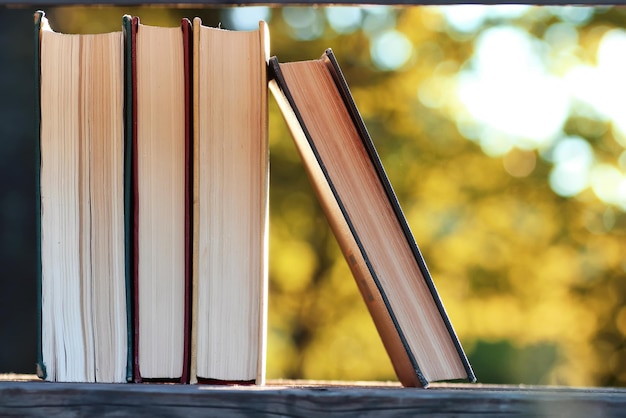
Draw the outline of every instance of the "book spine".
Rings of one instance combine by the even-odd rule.
[[[133,217],[132,190],[133,185],[132,169],[133,107],[132,80],[132,17],[125,15],[122,21],[124,40],[124,203],[125,265],[126,291],[127,321],[127,365],[126,378],[130,383],[133,379],[133,307],[133,275],[134,257],[133,246],[134,238],[132,222]]]
[[[184,277],[185,285],[184,339],[184,353],[181,383],[189,383],[190,379],[191,347],[192,285],[192,273],[191,269],[192,261],[192,195],[191,178],[193,171],[191,151],[193,130],[193,103],[192,86],[193,76],[192,55],[193,35],[191,21],[185,18],[181,22],[181,28],[183,37],[184,57],[184,72],[185,110],[185,178],[184,182],[185,194],[185,245],[184,256],[185,262]]]
[[[192,255],[198,253],[199,249],[199,216],[196,215],[199,209],[199,166],[198,162],[199,152],[197,152],[199,141],[199,107],[197,104],[199,100],[199,72],[198,68],[199,56],[199,43],[201,19],[197,17],[193,19],[192,28],[192,98],[192,113],[191,117],[193,124],[192,137],[190,143],[192,147],[191,157],[192,189],[192,213],[191,218],[192,224],[191,241],[192,239],[191,281],[192,294],[191,303],[191,334],[190,339],[191,343],[190,352],[190,383],[197,383],[197,314],[198,298],[197,294],[198,282],[198,270],[197,259]]]
[[[132,246],[132,256],[130,264],[130,272],[132,276],[131,284],[132,312],[132,379],[136,384],[142,381],[139,365],[138,353],[139,349],[139,312],[137,291],[138,287],[138,235],[137,231],[139,202],[138,202],[137,163],[137,98],[136,45],[139,17],[131,17],[128,32],[130,37],[128,57],[131,61],[125,65],[130,73],[130,81],[128,86],[126,102],[128,106],[127,115],[130,119],[127,130],[130,135],[129,159],[131,167],[129,181],[132,185],[129,189],[131,204],[129,208],[132,212],[130,230]]]
[[[34,13],[34,55],[35,87],[36,91],[35,98],[35,189],[36,197],[35,201],[36,209],[36,269],[37,275],[36,280],[37,302],[37,360],[36,367],[38,376],[43,379],[47,378],[46,368],[43,357],[42,342],[42,270],[41,243],[41,192],[40,187],[41,181],[40,177],[41,171],[41,104],[40,100],[41,76],[41,31],[45,18],[45,14],[41,10]]]

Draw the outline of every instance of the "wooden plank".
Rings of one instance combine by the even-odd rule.
[[[483,4],[487,5],[508,4],[549,5],[591,5],[595,6],[610,5],[621,5],[626,4],[626,0],[599,0],[592,3],[587,0],[484,0],[391,0],[387,1],[383,0],[255,0],[185,0],[181,1],[169,0],[98,0],[92,3],[86,0],[28,0],[24,1],[12,0],[0,0],[0,5],[40,7],[45,7],[67,5],[112,5],[135,6],[145,5],[206,6],[226,6],[259,5],[276,6],[309,5],[397,5],[401,6],[414,5],[443,5],[466,4]]]
[[[290,416],[384,417],[389,416],[472,417],[502,417],[506,416],[525,417],[617,417],[626,415],[626,389],[503,386],[477,385],[437,385],[428,389],[418,389],[389,386],[315,385],[302,385],[251,387],[145,384],[80,384],[38,382],[0,382],[0,417],[110,416],[141,416],[202,417],[208,416],[235,417],[255,415]]]

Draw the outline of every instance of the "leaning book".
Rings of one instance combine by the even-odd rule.
[[[432,279],[412,234],[333,52],[329,49],[317,60],[281,63],[274,56],[270,61],[271,80],[269,86],[280,108],[326,216],[368,308],[399,379],[404,386],[426,387],[433,381],[464,380],[475,381],[474,374],[443,306]]]
[[[126,269],[124,175],[125,138],[124,131],[124,37],[122,31],[102,34],[63,34],[52,31],[43,13],[35,13],[35,47],[37,95],[37,172],[39,331],[38,360],[38,375],[48,381],[81,382],[125,382],[128,376],[128,323]]]

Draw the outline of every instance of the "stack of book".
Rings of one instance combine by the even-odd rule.
[[[38,198],[40,335],[38,374],[48,381],[106,382],[264,383],[267,303],[269,160],[268,135],[268,91],[272,92],[287,123],[319,199],[403,386],[425,387],[438,380],[475,379],[331,49],[319,59],[285,64],[269,56],[269,35],[264,21],[253,31],[230,31],[204,26],[198,17],[173,28],[142,25],[136,17],[124,16],[121,32],[75,35],[52,32],[42,11],[34,14],[38,99]]]

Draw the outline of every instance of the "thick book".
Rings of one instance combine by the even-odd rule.
[[[124,97],[124,37],[122,31],[102,34],[63,34],[52,31],[43,12],[36,12],[35,17],[36,107],[37,204],[38,334],[38,375],[48,381],[81,382],[125,382],[128,374],[128,325],[125,229],[125,211],[124,180],[127,173],[124,166],[125,148],[123,101]]]
[[[276,56],[270,59],[270,88],[281,110],[325,214],[365,301],[398,377],[404,386],[427,387],[432,381],[453,380],[475,381],[474,374],[444,308],[423,258],[401,209],[370,136],[360,115],[333,52],[329,48],[320,59],[280,64]]]
[[[132,233],[133,249],[132,271],[133,279],[133,378],[135,382],[159,381],[185,383],[189,381],[191,292],[191,178],[190,170],[191,106],[191,22],[184,18],[179,27],[160,27],[141,24],[138,18],[126,16],[125,23],[130,40],[130,88],[127,92],[127,103],[131,140],[132,193],[133,229]]]
[[[202,383],[262,384],[264,379],[267,311],[268,204],[269,170],[267,90],[268,31],[265,22],[260,22],[258,31],[232,31],[204,26],[198,17],[193,22],[193,255],[192,260],[193,282],[192,352],[191,379]]]

